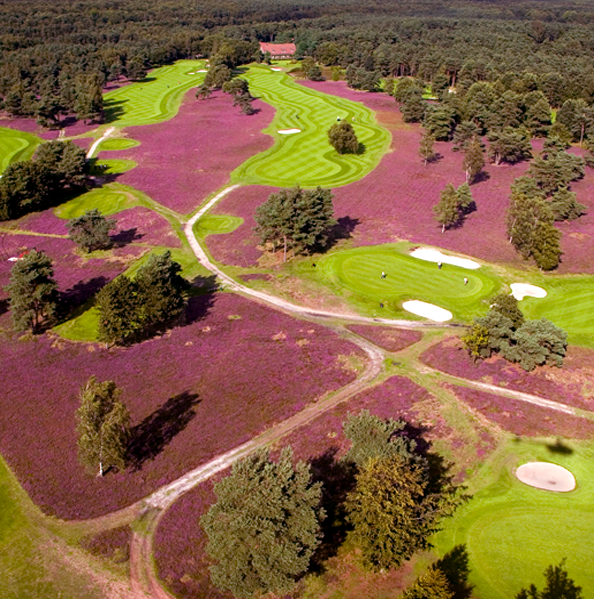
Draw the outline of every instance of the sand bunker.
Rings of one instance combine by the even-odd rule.
[[[284,69],[276,67],[271,67],[271,70],[274,71],[281,71]]]
[[[277,132],[284,135],[293,134],[301,132],[301,130],[296,128],[292,128],[294,129],[288,129],[278,130]]]
[[[516,477],[523,483],[536,488],[557,492],[565,492],[572,491],[576,486],[576,482],[572,473],[568,470],[558,465],[545,462],[529,462],[518,467],[516,471]]]
[[[200,69],[202,70],[197,70],[196,73],[204,73],[208,72],[207,69]]]
[[[520,301],[525,297],[543,298],[547,296],[547,291],[537,286],[521,283],[514,283],[510,285],[512,290],[512,294],[516,300]]]
[[[411,252],[411,256],[423,260],[437,263],[441,262],[441,263],[454,265],[469,269],[479,269],[481,265],[474,261],[467,259],[446,255],[441,252],[440,251],[426,248],[420,248]]]
[[[403,302],[403,308],[407,311],[419,316],[421,316],[437,322],[444,322],[449,320],[453,317],[452,313],[447,310],[426,302],[415,300]]]

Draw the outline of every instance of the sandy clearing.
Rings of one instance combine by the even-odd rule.
[[[525,297],[543,298],[547,296],[547,292],[543,288],[529,284],[519,283],[514,283],[510,285],[512,290],[512,294],[516,300],[520,301]]]
[[[472,260],[447,255],[437,250],[426,248],[419,248],[412,251],[410,255],[421,260],[454,265],[469,269],[476,269],[480,268],[480,264]]]
[[[301,130],[296,128],[292,128],[294,129],[288,129],[278,130],[277,132],[280,134],[286,135],[289,134],[293,134],[301,132]]]
[[[568,492],[573,490],[576,486],[575,478],[570,471],[558,465],[545,462],[529,462],[518,467],[515,474],[518,479],[523,483],[536,488],[546,490],[557,492]]]
[[[429,303],[417,300],[411,300],[403,303],[403,308],[407,311],[419,316],[421,316],[437,322],[444,322],[450,320],[453,315],[449,311]]]

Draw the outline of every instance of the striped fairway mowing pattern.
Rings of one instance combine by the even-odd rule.
[[[25,161],[31,159],[37,146],[43,141],[40,138],[32,134],[8,128],[0,127],[0,173],[4,171],[7,166],[17,161]]]
[[[389,132],[378,125],[372,112],[361,104],[315,91],[297,84],[286,74],[272,71],[268,66],[252,66],[243,77],[249,82],[251,93],[278,109],[272,124],[263,131],[276,139],[273,147],[249,159],[230,175],[233,182],[289,187],[298,184],[304,187],[324,186],[329,187],[342,186],[362,178],[376,167],[388,147],[391,139]],[[352,124],[360,143],[365,146],[365,152],[357,155],[340,155],[329,145],[327,131],[339,118]],[[301,129],[300,133],[281,135],[278,130]]]

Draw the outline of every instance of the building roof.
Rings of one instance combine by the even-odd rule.
[[[284,55],[282,56],[293,55],[296,51],[296,47],[294,43],[272,43],[260,42],[260,49],[262,53],[269,52],[271,56]]]

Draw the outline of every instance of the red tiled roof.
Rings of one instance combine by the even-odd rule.
[[[262,53],[270,52],[271,56],[276,56],[280,55],[284,56],[289,55],[293,55],[296,51],[296,47],[294,43],[272,43],[260,42],[260,49]]]

